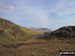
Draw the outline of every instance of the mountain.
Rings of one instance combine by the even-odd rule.
[[[47,28],[30,28],[39,32],[45,33],[46,32],[50,32],[51,30]]]
[[[67,27],[63,27],[56,30],[50,33],[49,32],[45,33],[44,34],[46,38],[56,38],[60,39],[67,38],[75,38],[75,26],[65,26]]]
[[[31,29],[24,27],[18,26],[20,25],[15,24],[12,22],[3,18],[0,18],[0,43],[4,43],[8,42],[9,43],[19,41],[24,41],[30,38],[38,36],[40,33]],[[33,33],[33,34],[32,35],[32,33]]]
[[[21,29],[19,25],[17,25],[10,21],[2,18],[0,18],[0,38],[4,36],[7,37],[11,37],[9,36],[14,37],[24,37],[24,36],[26,33]]]
[[[60,50],[63,51],[75,51],[75,38],[74,40],[75,34],[75,26],[73,26],[63,27],[59,29],[52,32],[51,31],[43,33],[43,34],[39,32],[29,28],[17,25],[10,21],[3,18],[0,18],[0,56],[58,56],[58,54],[57,54]],[[61,38],[66,38],[66,40],[58,40]],[[49,38],[53,37],[51,38],[58,38],[56,39],[49,39]],[[35,38],[37,37],[41,37],[39,39]],[[67,39],[67,38],[71,38],[72,39]]]

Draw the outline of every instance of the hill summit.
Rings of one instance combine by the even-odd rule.
[[[16,24],[15,24],[12,22],[6,19],[2,18],[0,18],[0,40],[1,42],[0,43],[4,42],[4,43],[7,42],[11,42],[20,41],[24,41],[33,37],[35,37],[35,38],[39,36],[41,34],[43,33],[41,33],[36,31],[29,28],[23,27],[24,26],[20,26]],[[7,41],[5,41],[5,40],[6,40]]]
[[[0,19],[0,38],[3,37],[24,37],[24,36],[26,33],[20,28],[21,27],[8,20],[1,18]]]
[[[28,28],[20,26],[16,24],[15,24],[12,22],[6,19],[2,18],[0,18],[0,41],[1,45],[3,43],[8,43],[6,44],[15,42],[20,41],[24,41],[30,39],[30,38],[35,37],[35,38],[39,36],[39,35],[43,33],[38,32]]]
[[[62,38],[75,38],[75,26],[65,26],[67,27],[63,27],[56,30],[50,33],[48,32],[44,34],[46,36],[44,37],[51,38],[55,37],[59,39]]]

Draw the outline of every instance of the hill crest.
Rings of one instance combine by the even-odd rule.
[[[45,36],[45,37],[49,38],[53,38],[53,37],[58,39],[69,38],[75,38],[75,26],[65,26],[67,27],[63,27],[56,30],[50,33],[48,32],[44,34]]]

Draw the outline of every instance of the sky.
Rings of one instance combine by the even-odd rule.
[[[31,28],[48,28],[52,30],[55,30],[61,27],[66,26],[75,26],[75,0],[0,0],[0,17],[10,20],[15,23],[19,25]]]

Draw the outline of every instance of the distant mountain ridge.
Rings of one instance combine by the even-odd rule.
[[[46,28],[30,28],[32,29],[40,32],[44,32],[43,33],[51,31],[50,29]]]

